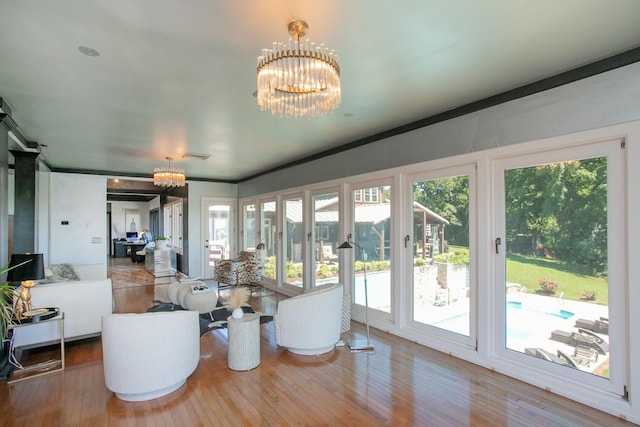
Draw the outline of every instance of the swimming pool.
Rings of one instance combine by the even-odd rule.
[[[542,333],[546,335],[551,331],[557,328],[566,320],[576,316],[571,312],[563,309],[553,310],[549,309],[545,310],[539,307],[524,305],[518,301],[509,301],[506,306],[506,314],[507,324],[506,339],[508,348],[518,348],[524,346],[525,342]],[[469,335],[469,313],[465,313],[433,323],[432,326],[438,327],[446,330],[464,335]]]
[[[511,308],[514,309],[519,309],[527,311],[532,312],[539,313],[550,316],[554,316],[559,317],[563,319],[568,319],[574,316],[574,313],[563,309],[555,310],[542,310],[531,307],[527,307],[523,309],[522,302],[518,301],[508,301],[507,304],[507,309]]]

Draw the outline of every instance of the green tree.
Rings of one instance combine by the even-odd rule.
[[[445,234],[447,240],[449,244],[468,247],[469,243],[469,180],[467,175],[453,177],[441,178],[419,182],[415,182],[413,186],[413,199],[449,221]]]
[[[606,157],[554,163],[505,171],[507,242],[511,244],[510,250],[538,255],[576,263],[588,267],[592,273],[606,272],[607,246],[607,220],[606,216],[607,188]],[[531,240],[531,245],[516,245],[525,238]]]

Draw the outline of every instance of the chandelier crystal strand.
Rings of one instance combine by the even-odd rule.
[[[300,36],[305,34],[308,28],[307,24],[302,21],[292,21],[289,25],[290,38],[287,43],[273,42],[271,49],[265,48],[261,50],[261,54],[257,59],[257,102],[262,110],[269,110],[275,115],[301,117],[310,117],[324,114],[337,108],[341,102],[340,71],[337,55],[322,44],[317,45],[306,38],[301,41]]]

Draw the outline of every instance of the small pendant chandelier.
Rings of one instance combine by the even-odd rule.
[[[169,161],[169,166],[166,168],[155,168],[153,173],[154,185],[158,186],[171,187],[181,187],[185,186],[185,171],[182,169],[175,168],[171,166],[172,157],[165,157],[165,159]]]
[[[341,102],[340,69],[337,55],[322,44],[318,45],[306,39],[301,41],[300,36],[305,36],[308,30],[308,23],[295,19],[288,24],[288,31],[291,36],[287,44],[274,42],[272,49],[264,48],[257,60],[257,102],[261,109],[270,111],[281,116],[308,117],[325,114],[337,108]]]

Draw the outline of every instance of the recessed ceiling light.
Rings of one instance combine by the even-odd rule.
[[[100,53],[96,50],[92,48],[84,46],[80,46],[79,48],[78,46],[78,50],[85,55],[93,57],[96,57],[100,55]]]

